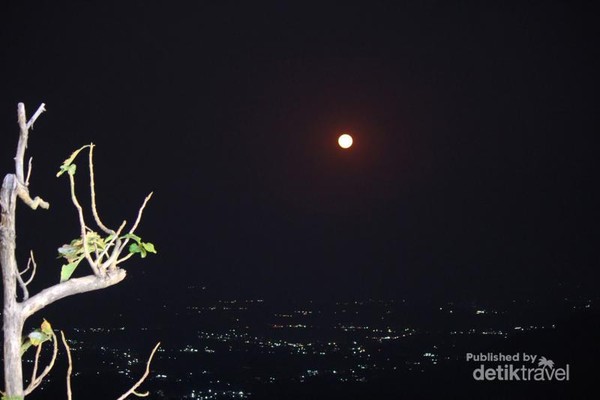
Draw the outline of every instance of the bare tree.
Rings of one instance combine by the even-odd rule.
[[[57,176],[67,173],[69,180],[72,201],[76,208],[80,227],[79,237],[59,249],[59,255],[66,260],[60,275],[60,282],[30,296],[28,287],[35,275],[37,266],[32,252],[25,268],[20,269],[15,254],[16,242],[15,215],[18,198],[35,211],[38,207],[48,210],[49,204],[38,196],[32,198],[29,189],[29,179],[31,172],[31,158],[25,174],[24,159],[29,131],[37,119],[45,110],[43,103],[28,122],[23,103],[18,103],[18,121],[20,132],[15,159],[15,173],[8,173],[3,180],[0,197],[1,214],[0,233],[0,257],[4,295],[3,319],[4,339],[4,370],[5,390],[2,398],[13,400],[22,399],[37,387],[52,367],[57,354],[57,339],[49,323],[45,321],[40,328],[28,335],[26,341],[22,340],[25,321],[32,315],[55,301],[73,295],[106,288],[119,283],[126,277],[126,271],[119,265],[135,254],[145,257],[147,253],[156,253],[153,244],[144,242],[134,233],[141,219],[143,211],[152,194],[147,196],[139,210],[135,221],[129,229],[125,230],[126,220],[115,230],[106,226],[101,220],[96,207],[93,158],[94,144],[84,146],[73,153],[61,166]],[[88,150],[91,208],[94,221],[101,233],[96,232],[85,222],[83,209],[76,195],[75,186],[76,158],[83,150]],[[37,346],[33,373],[28,385],[24,387],[22,363],[22,355],[29,346]],[[42,342],[52,341],[54,345],[52,360],[42,372],[38,374],[38,363]],[[92,272],[85,277],[71,278],[74,271],[83,259],[89,266]],[[138,395],[135,390],[142,381],[138,381],[128,393]],[[22,291],[21,301],[17,296],[17,287]],[[25,279],[25,273],[29,273],[29,278]]]

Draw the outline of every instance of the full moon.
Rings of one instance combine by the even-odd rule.
[[[340,147],[346,149],[352,146],[353,142],[353,138],[350,135],[346,134],[342,134],[338,139],[338,143]]]

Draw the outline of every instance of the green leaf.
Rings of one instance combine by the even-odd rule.
[[[58,248],[59,258],[61,257],[65,258],[70,261],[71,261],[75,258],[77,258],[78,254],[82,252],[82,247],[78,247],[71,244],[67,246],[66,244]]]
[[[129,253],[133,253],[134,254],[139,253],[142,259],[146,257],[148,253],[152,253],[156,254],[157,252],[153,244],[152,243],[148,243],[140,242],[139,244],[137,243],[132,243],[129,247]]]
[[[65,244],[61,246],[58,250],[59,254],[59,257],[63,257],[69,259],[83,253],[83,247],[81,239],[74,239],[69,244]]]
[[[105,242],[104,240],[97,232],[91,231],[86,236],[88,248],[88,250],[92,251],[97,250],[104,250],[105,246]]]
[[[131,253],[140,253],[141,251],[141,246],[136,243],[132,243],[132,245],[131,243],[128,249],[130,254]]]
[[[82,259],[83,258],[79,258],[78,260],[62,266],[61,271],[61,275],[60,282],[63,282],[69,280],[75,270]]]
[[[28,335],[28,337],[30,341],[33,346],[38,346],[42,343],[50,339],[50,336],[37,329],[36,329]]]
[[[41,325],[41,331],[45,334],[49,336],[53,335],[52,334],[52,329],[51,325],[48,321],[44,319],[43,323]]]
[[[79,263],[84,256],[85,256],[83,242],[81,239],[73,239],[70,244],[61,246],[58,250],[59,258],[65,258],[69,264],[75,263]],[[91,231],[86,234],[86,241],[89,252],[102,251],[106,249],[106,241],[97,232]]]
[[[154,244],[147,242],[145,243],[141,243],[143,248],[147,251],[147,252],[156,254],[157,252],[155,248]]]

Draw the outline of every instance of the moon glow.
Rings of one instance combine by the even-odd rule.
[[[353,142],[353,138],[350,135],[346,134],[342,134],[338,139],[338,143],[341,148],[346,149],[352,146]]]

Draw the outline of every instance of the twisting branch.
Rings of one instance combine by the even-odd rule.
[[[49,204],[37,195],[33,200],[30,196],[29,192],[25,186],[18,184],[17,193],[20,199],[27,205],[32,209],[35,210],[40,207],[44,209],[49,209]]]
[[[20,275],[22,275],[27,271],[28,271],[32,264],[33,267],[32,272],[29,278],[26,282],[23,282],[27,285],[29,285],[32,281],[34,277],[36,272],[37,266],[34,256],[33,250],[30,250],[30,256],[28,260],[26,269],[21,272]]]
[[[22,271],[17,274],[17,281],[20,287],[23,292],[23,302],[29,298],[29,294],[27,286],[31,283],[35,275],[37,266],[34,257],[33,252],[34,251],[30,250],[30,256],[28,260],[26,268]],[[32,273],[27,281],[24,281],[22,277],[31,267],[33,265]]]
[[[28,395],[40,385],[45,377],[46,377],[53,367],[57,356],[58,350],[57,338],[53,331],[51,334],[52,340],[54,346],[52,358],[50,362],[39,376],[36,376],[37,374],[38,363],[41,350],[43,343],[40,343],[37,348],[32,376],[31,381],[27,387],[24,391],[24,395]]]
[[[97,224],[105,233],[114,235],[115,231],[105,226],[102,222],[100,218],[97,210],[95,190],[94,163],[93,165],[93,154],[94,144],[92,143],[89,150],[89,167],[90,181],[91,203],[92,213]]]
[[[160,346],[160,342],[158,342],[153,349],[146,364],[146,368],[144,373],[142,376],[130,389],[116,400],[125,400],[128,396],[132,394],[138,397],[147,397],[149,394],[149,392],[141,393],[136,392],[136,390],[146,379],[150,372],[150,365],[155,353]]]
[[[71,377],[73,365],[72,362],[71,352],[67,342],[63,331],[61,329],[61,336],[62,342],[66,350],[68,361],[68,367],[66,377],[67,394],[67,398],[68,400],[72,400]]]

